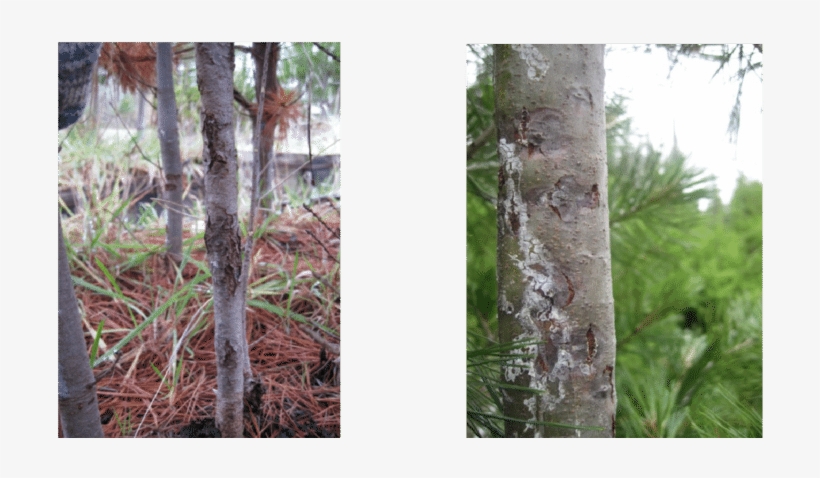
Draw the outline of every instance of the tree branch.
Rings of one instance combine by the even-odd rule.
[[[492,135],[495,130],[495,124],[492,124],[487,128],[483,131],[480,134],[471,144],[467,146],[467,161],[469,162],[477,151],[479,149],[490,139]]]
[[[312,43],[321,51],[325,53],[337,62],[341,63],[339,57],[334,54],[327,49],[316,42]]]

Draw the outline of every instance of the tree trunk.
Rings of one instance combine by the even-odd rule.
[[[98,71],[95,67],[92,72],[91,85],[90,111],[89,120],[92,128],[96,130],[99,116],[99,82]]]
[[[58,215],[59,247],[58,262],[58,399],[61,428],[65,437],[103,437],[99,414],[95,380],[91,367],[82,328],[82,322],[75,294],[62,232],[61,220]],[[92,75],[100,49],[100,43],[59,43],[58,48],[58,94],[59,102],[58,129],[69,127],[79,119],[85,107]]]
[[[174,89],[171,43],[157,43],[157,72],[158,134],[161,146],[161,151],[165,181],[165,206],[167,214],[166,244],[169,256],[177,263],[182,260],[182,168],[180,159],[179,138],[177,119],[177,112]]]
[[[216,355],[217,361],[217,400],[216,423],[223,437],[241,437],[243,430],[243,399],[246,380],[250,380],[247,344],[244,323],[245,287],[241,280],[241,242],[237,214],[237,157],[233,125],[233,81],[234,59],[233,43],[196,43],[197,78],[202,104],[203,156],[206,168],[205,182],[207,217],[205,240],[209,265],[213,277]]]
[[[498,310],[500,339],[504,342],[529,342],[519,350],[520,356],[502,367],[503,382],[523,389],[504,389],[504,409],[507,437],[614,437],[616,396],[614,383],[615,339],[607,201],[607,173],[604,104],[604,45],[495,45],[494,77],[500,165],[498,207]]]
[[[272,44],[268,61],[268,68],[265,85],[262,85],[262,75],[264,66],[266,43],[253,43],[252,51],[255,64],[255,86],[257,106],[264,108],[263,98],[269,94],[276,93],[280,88],[276,73],[279,55],[279,43]],[[265,129],[263,125],[260,146],[260,189],[262,213],[265,217],[273,202],[273,166],[272,162],[274,138],[274,128]],[[256,144],[256,137],[255,116],[252,116],[254,136],[254,144]]]
[[[103,437],[100,419],[95,380],[91,367],[82,328],[82,323],[75,295],[62,233],[61,221],[58,217],[59,235],[58,270],[59,287],[58,306],[58,392],[61,427],[64,437]]]
[[[142,138],[142,135],[145,128],[145,108],[146,100],[142,91],[138,89],[134,92],[135,100],[137,103],[136,135],[138,139]]]

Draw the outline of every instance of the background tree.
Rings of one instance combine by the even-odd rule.
[[[263,104],[268,97],[274,102],[281,89],[277,76],[277,68],[279,61],[280,43],[274,43],[266,50],[266,43],[254,42],[251,50],[255,66],[255,95],[257,104]],[[270,127],[256,128],[257,116],[252,114],[254,137],[254,144],[259,144],[260,172],[260,188],[262,196],[260,205],[264,211],[270,209],[273,197],[270,193],[273,186],[273,171],[272,160],[274,140],[274,130],[277,118],[265,118],[270,125]],[[257,135],[260,135],[257,143]],[[267,59],[265,54],[267,50]]]
[[[95,378],[91,368],[82,327],[82,322],[73,286],[62,230],[61,220],[58,214],[59,241],[58,264],[59,291],[58,302],[58,393],[61,428],[65,437],[103,437],[100,420]],[[95,66],[100,47],[100,43],[60,43],[58,47],[59,57],[59,114],[58,129],[69,127],[78,120],[84,109],[88,95],[92,71]]]
[[[167,212],[166,244],[169,256],[178,264],[182,257],[182,218],[183,214],[182,195],[182,168],[180,158],[178,123],[173,77],[172,51],[170,43],[157,43],[157,119],[158,137],[160,142],[164,176],[165,180],[165,205]]]
[[[173,76],[174,64],[179,61],[179,54],[174,53],[170,44],[141,43],[103,43],[100,65],[108,74],[107,79],[116,79],[120,90],[125,93],[131,93],[139,105],[136,121],[136,133],[131,139],[135,149],[140,151],[144,165],[156,166],[164,176],[163,197],[160,202],[167,211],[166,244],[169,256],[178,263],[182,257],[182,218],[183,214],[182,197],[183,188],[179,141],[178,117]],[[161,166],[144,153],[139,141],[144,117],[143,109],[146,102],[145,95],[152,92],[156,98],[157,122],[157,135],[159,140],[162,162]],[[137,194],[151,193],[151,185],[147,184]],[[125,119],[120,117],[120,124],[125,125]]]
[[[498,308],[500,341],[529,341],[517,357],[503,366],[504,381],[516,387],[505,390],[506,437],[613,437],[615,433],[615,339],[608,225],[606,144],[605,139],[603,45],[495,45],[494,50],[495,122],[498,129],[499,179],[498,220]]]
[[[275,141],[287,141],[287,133],[294,121],[302,117],[302,107],[298,104],[304,98],[311,98],[313,102],[308,107],[307,126],[297,133],[309,138],[311,118],[318,112],[319,117],[338,116],[340,99],[339,43],[273,43],[269,54],[264,58],[265,43],[255,43],[251,48],[236,46],[237,51],[249,54],[253,64],[253,78],[242,69],[238,74],[235,99],[245,111],[251,123],[253,134],[256,135],[257,107],[264,93],[264,110],[261,119],[261,145],[260,149],[261,165],[261,212],[266,215],[271,208],[274,197],[282,197],[282,190],[275,182],[276,175],[274,169]],[[263,64],[264,60],[270,65],[266,69]],[[311,141],[307,141],[308,150],[312,146]],[[255,103],[247,98],[257,98]],[[264,70],[268,74],[263,81]],[[315,153],[322,154],[324,149]]]
[[[233,44],[228,43],[198,43],[196,47],[197,75],[202,104],[203,155],[206,166],[206,198],[207,216],[205,238],[208,258],[214,285],[215,344],[217,357],[218,377],[216,423],[223,437],[241,437],[243,430],[243,400],[246,384],[251,378],[244,323],[245,285],[241,280],[242,274],[241,241],[237,213],[237,156],[233,128],[233,80],[234,58]]]
[[[280,62],[280,82],[288,88],[298,85],[305,87],[309,84],[313,107],[317,109],[320,115],[331,115],[338,114],[340,109],[340,43],[321,42],[323,43],[283,43],[281,47],[281,56],[284,61]]]

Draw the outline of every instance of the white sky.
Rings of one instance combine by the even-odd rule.
[[[740,127],[737,144],[731,143],[726,132],[737,92],[737,82],[729,78],[736,65],[733,61],[711,80],[718,63],[697,59],[681,58],[669,76],[670,63],[665,50],[656,49],[651,53],[635,51],[629,46],[615,45],[605,59],[606,76],[605,89],[608,96],[616,92],[631,98],[626,104],[627,115],[631,117],[634,132],[647,135],[654,146],[663,145],[664,154],[670,150],[673,142],[673,133],[677,132],[678,148],[689,157],[690,164],[703,168],[715,176],[722,202],[726,204],[731,198],[739,172],[748,178],[762,181],[762,81],[754,74],[747,74],[743,86]]]
[[[670,76],[670,62],[664,49],[654,49],[652,53],[645,53],[643,49],[636,51],[629,45],[611,45],[605,59],[606,75],[605,89],[608,97],[617,92],[629,98],[626,103],[627,115],[632,118],[633,133],[647,137],[656,148],[668,153],[673,143],[673,134],[677,134],[678,146],[689,158],[689,164],[702,168],[715,177],[723,204],[729,203],[738,175],[742,172],[749,179],[762,180],[762,82],[755,74],[746,74],[741,101],[741,118],[737,144],[732,144],[726,132],[737,91],[737,82],[730,79],[735,64],[731,63],[712,79],[718,63],[697,59],[681,58]],[[468,83],[475,74],[468,71]]]

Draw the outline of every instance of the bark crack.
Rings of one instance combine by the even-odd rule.
[[[597,355],[597,351],[598,347],[596,338],[593,329],[592,324],[590,324],[588,329],[586,333],[587,345],[587,354],[586,363],[591,365],[595,356]]]

